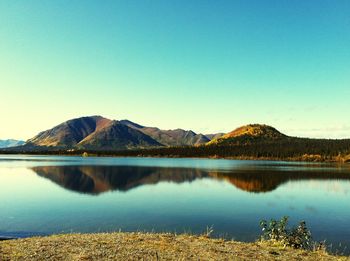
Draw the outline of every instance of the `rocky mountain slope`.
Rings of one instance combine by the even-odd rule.
[[[124,149],[150,147],[163,146],[159,143],[143,133],[133,128],[131,128],[119,122],[104,118],[100,116],[92,116],[73,119],[60,124],[51,129],[42,132],[33,138],[28,140],[25,146],[30,147],[58,148],[67,149],[71,149],[75,148],[80,149],[98,149],[96,150]]]
[[[208,137],[202,134],[197,134],[189,129],[189,131],[181,129],[169,130],[162,130],[158,128],[154,127],[145,127],[127,120],[123,120],[120,122],[132,128],[134,128],[142,132],[151,137],[160,143],[166,146],[178,146],[195,145],[199,145],[204,144],[210,141]]]
[[[62,123],[48,130],[42,132],[27,141],[24,147],[34,149],[39,148],[43,149],[47,148],[64,149],[78,149],[101,150],[120,150],[138,148],[145,148],[175,146],[184,146],[201,145],[211,141],[206,135],[201,134],[197,134],[190,130],[177,129],[173,130],[164,130],[154,127],[148,127],[126,120],[117,121],[108,119],[100,116],[92,116],[90,117],[83,117],[70,120]]]
[[[51,129],[41,132],[37,135],[26,142],[28,144],[36,146],[57,147],[71,147],[77,144],[82,141],[86,138],[93,133],[102,129],[112,121],[100,116],[93,116],[91,117],[83,117],[75,119],[70,120],[62,123],[56,126]]]
[[[101,129],[97,130],[81,141],[76,146],[80,148],[91,149],[99,149],[103,150],[116,149],[123,149],[142,148],[155,147],[162,146],[162,144],[153,139],[149,136],[138,130],[127,126],[117,121],[112,121]]]

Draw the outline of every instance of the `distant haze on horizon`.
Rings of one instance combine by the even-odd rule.
[[[330,138],[350,138],[350,0],[326,0],[294,1],[281,0],[195,1],[188,0],[170,1],[153,0],[137,1],[80,1],[76,0],[46,1],[0,1],[0,117],[1,121],[0,138],[28,139],[40,132],[70,119],[85,116],[98,115],[117,120],[127,119],[143,125],[169,129],[181,128],[201,133],[228,132],[239,126],[251,123],[267,124],[290,136]]]

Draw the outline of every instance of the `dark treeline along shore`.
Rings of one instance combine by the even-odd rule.
[[[118,151],[90,151],[90,153],[98,155],[133,156],[149,156],[172,157],[212,157],[225,158],[248,159],[265,159],[288,160],[316,161],[320,162],[325,161],[350,162],[350,140],[325,140],[321,139],[289,138],[272,141],[268,141],[245,137],[233,145],[229,144],[219,145],[214,144],[201,146],[188,146],[164,148],[158,148],[138,150]]]
[[[295,138],[290,138],[272,141],[261,141],[249,138],[247,143],[242,142],[232,145],[221,145],[213,144],[209,145],[193,146],[161,147],[157,148],[141,149],[117,150],[64,150],[51,148],[47,150],[40,149],[30,150],[2,150],[0,153],[7,154],[68,155],[112,156],[150,157],[198,157],[221,158],[248,159],[294,160],[296,161],[337,162],[350,162],[350,140],[329,140],[317,139]]]
[[[100,116],[92,116],[73,119],[58,125],[51,129],[42,132],[27,141],[24,145],[0,150],[4,154],[42,154],[77,155],[114,156],[172,157],[201,157],[247,159],[265,159],[278,160],[350,162],[350,139],[317,139],[292,137],[284,134],[269,125],[253,124],[240,127],[228,133],[204,134],[197,134],[193,132],[180,129],[170,130],[164,130],[154,127],[148,127],[126,120],[117,121],[104,118]]]

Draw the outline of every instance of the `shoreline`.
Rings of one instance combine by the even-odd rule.
[[[274,243],[267,241],[262,241],[249,243],[220,239],[212,239],[205,235],[200,236],[187,234],[155,233],[125,232],[116,232],[112,233],[70,234],[65,234],[0,241],[0,260],[6,261],[9,260],[350,260],[350,257],[332,255],[322,250],[312,251],[308,251],[284,247],[278,243]]]
[[[281,161],[285,162],[308,163],[326,163],[350,165],[350,161],[346,160],[347,161],[337,160],[334,158],[330,159],[320,158],[319,155],[306,155],[299,157],[278,158],[274,157],[262,157],[240,156],[225,157],[219,156],[191,156],[169,155],[116,155],[111,152],[111,154],[90,152],[86,152],[87,154],[84,155],[85,152],[79,153],[54,153],[56,152],[41,153],[29,152],[31,153],[20,152],[16,153],[0,151],[0,155],[9,155],[32,156],[56,156],[79,157],[84,157],[88,158],[91,157],[102,158],[106,157],[115,158],[146,158],[173,159],[215,159],[230,160],[253,161]]]

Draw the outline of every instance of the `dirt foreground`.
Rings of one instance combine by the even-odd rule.
[[[12,240],[0,241],[0,261],[15,260],[116,260],[350,260],[349,257],[329,255],[323,251],[305,251],[286,248],[266,242],[248,243],[239,242],[220,239],[212,239],[202,236],[146,233],[120,233],[76,234],[68,234]]]

